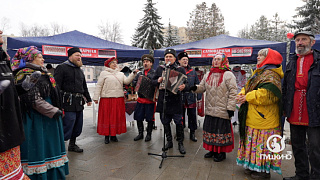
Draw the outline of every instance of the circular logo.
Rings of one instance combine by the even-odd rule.
[[[281,137],[280,135],[274,135],[270,136],[267,140],[267,149],[272,152],[277,153],[283,150],[284,150],[285,146],[285,141],[284,143],[285,137],[286,136]],[[281,140],[279,144],[278,139],[278,137]],[[270,141],[272,141],[271,143],[271,147],[270,145]]]

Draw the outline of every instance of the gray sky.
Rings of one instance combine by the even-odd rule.
[[[121,27],[124,44],[131,45],[131,38],[139,21],[144,15],[143,9],[147,0],[30,0],[26,1],[22,0],[1,0],[0,21],[4,16],[10,20],[10,28],[5,31],[4,34],[10,34],[19,35],[21,22],[30,26],[34,24],[50,26],[51,21],[65,26],[69,31],[76,30],[95,36],[99,36],[98,25],[103,21],[107,21],[110,23],[119,22]],[[196,5],[206,1],[208,8],[214,2],[220,9],[225,19],[225,27],[231,36],[237,36],[238,31],[242,29],[247,25],[251,25],[258,20],[261,15],[265,15],[270,20],[277,11],[282,20],[291,22],[292,16],[296,14],[295,7],[300,7],[305,3],[301,0],[270,0],[266,1],[254,0],[216,0],[212,1],[204,0],[153,0],[158,11],[158,15],[162,17],[161,22],[167,27],[170,19],[172,25],[180,27],[185,26],[190,17],[190,13],[195,9]]]

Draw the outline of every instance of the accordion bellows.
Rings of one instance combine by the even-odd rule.
[[[148,77],[141,75],[140,75],[137,82],[135,89],[136,92],[138,92],[138,95],[142,95],[143,97],[141,98],[145,98],[155,102],[156,100],[156,96],[157,92],[156,87],[153,86],[150,79]]]

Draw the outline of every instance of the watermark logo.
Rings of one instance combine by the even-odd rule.
[[[281,137],[280,135],[274,135],[270,136],[267,140],[267,149],[272,152],[276,153],[280,153],[279,152],[284,150],[285,148],[285,136]],[[278,137],[281,140],[279,144],[278,142]],[[272,140],[272,143],[269,142]],[[270,146],[271,143],[271,148]]]
[[[280,135],[273,135],[268,138],[266,144],[267,142],[267,148],[270,152],[277,153],[278,153],[284,150],[285,148],[285,136],[281,137]],[[287,154],[267,154],[260,154],[260,159],[272,159],[270,160],[283,159],[289,160],[292,158],[291,151],[287,151]],[[278,139],[280,139],[280,143],[279,141]]]

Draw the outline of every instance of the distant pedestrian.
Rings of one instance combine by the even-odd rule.
[[[237,93],[240,93],[241,90],[245,85],[247,81],[246,74],[247,73],[243,70],[241,70],[241,66],[237,66],[233,67],[232,71],[236,78],[237,86],[238,88]],[[236,108],[235,115],[232,117],[231,122],[234,125],[238,124],[238,111],[240,107],[240,104],[237,103]]]
[[[56,68],[53,68],[52,64],[48,63],[46,66],[47,69],[49,73],[52,73],[50,74],[54,75],[55,69]]]

